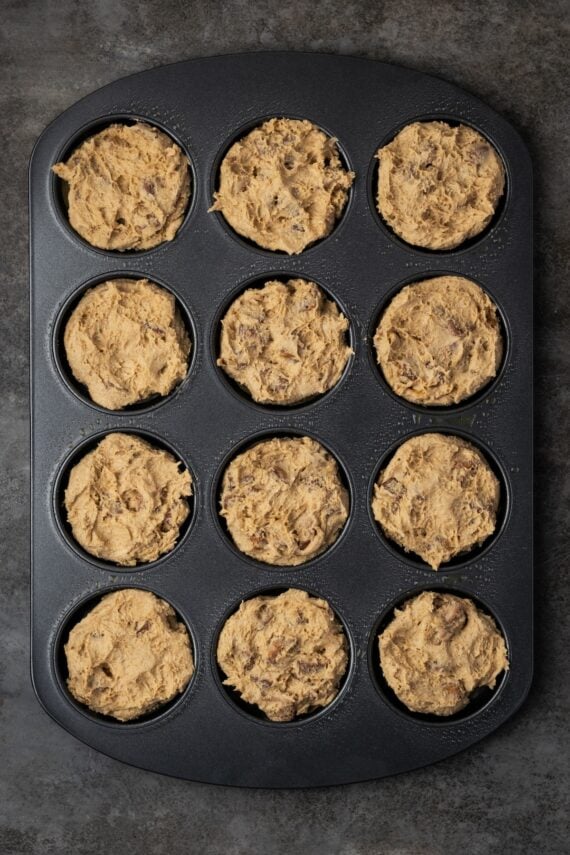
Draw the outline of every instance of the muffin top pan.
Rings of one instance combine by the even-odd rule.
[[[75,104],[45,130],[34,149],[30,166],[32,383],[32,676],[38,698],[54,720],[93,748],[130,764],[191,780],[239,786],[286,787],[320,786],[377,778],[429,764],[460,751],[493,731],[521,705],[529,689],[532,672],[532,180],[529,154],[512,126],[476,98],[443,81],[410,70],[358,58],[308,54],[262,53],[193,60],[149,71],[113,83]],[[336,139],[346,167],[357,174],[344,211],[330,235],[296,256],[263,250],[235,234],[218,212],[209,213],[221,158],[236,139],[271,116],[308,119]],[[61,182],[50,169],[87,137],[114,122],[144,121],[167,132],[185,151],[191,163],[191,198],[184,222],[173,241],[142,252],[107,252],[89,246],[68,225]],[[411,405],[390,391],[376,363],[372,340],[382,309],[404,284],[443,274],[457,274],[477,281],[498,306],[506,346],[501,368],[493,383],[461,405],[438,408]],[[223,685],[214,654],[221,626],[244,598],[298,587],[327,600],[343,623],[349,646],[349,664],[339,694],[328,707],[288,723],[271,723]],[[377,150],[409,122],[434,119],[473,126],[489,139],[505,163],[506,185],[503,201],[485,232],[452,251],[426,251],[406,244],[391,232],[376,212]],[[354,352],[337,386],[316,400],[288,407],[255,405],[216,365],[220,320],[233,299],[249,285],[294,277],[312,280],[337,302],[350,324],[349,339]],[[263,565],[235,549],[217,509],[221,476],[229,460],[256,440],[276,436],[312,436],[335,456],[350,496],[350,516],[337,541],[323,554],[294,568]],[[189,467],[193,482],[191,513],[174,550],[150,564],[123,569],[83,552],[69,532],[61,499],[70,466],[109,431],[133,432],[171,451]],[[175,294],[193,340],[188,376],[169,397],[113,412],[94,405],[69,373],[62,342],[65,321],[87,287],[117,277],[148,278]],[[91,712],[68,694],[63,646],[71,626],[108,591],[126,587],[148,589],[174,606],[191,634],[196,668],[187,689],[170,704],[139,720],[123,724]],[[482,546],[443,565],[438,572],[385,538],[369,510],[375,479],[395,449],[408,437],[426,431],[456,434],[480,447],[500,480],[502,496],[496,531]],[[447,718],[412,713],[400,704],[384,681],[378,661],[377,637],[398,604],[422,590],[445,590],[467,596],[495,618],[506,640],[511,665],[492,691],[480,692],[462,712]]]

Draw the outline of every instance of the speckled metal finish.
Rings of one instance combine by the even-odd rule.
[[[523,143],[510,125],[475,98],[445,82],[406,69],[355,58],[305,54],[267,53],[197,60],[151,71],[115,83],[77,103],[46,130],[35,148],[30,168],[33,392],[33,679],[40,700],[57,720],[91,746],[133,764],[193,780],[242,786],[293,787],[344,783],[384,776],[430,763],[461,750],[492,731],[522,704],[532,676],[532,242],[531,165]],[[194,360],[187,380],[172,398],[141,411],[109,413],[80,399],[63,382],[54,357],[61,351],[61,309],[91,282],[127,273],[155,279],[171,288],[186,307],[194,328]],[[218,214],[207,213],[220,159],[238,133],[271,115],[306,117],[337,138],[345,159],[357,176],[344,214],[330,236],[296,257],[263,251],[237,237]],[[110,121],[137,116],[168,130],[188,152],[194,174],[192,203],[186,220],[173,242],[144,253],[116,254],[92,249],[71,232],[50,166],[86,136]],[[387,393],[375,365],[371,340],[380,308],[397,285],[443,273],[454,273],[478,280],[500,306],[507,343],[504,367],[495,383],[467,405],[434,410],[409,406]],[[92,716],[66,696],[62,648],[77,605],[118,585],[143,585],[172,603],[187,621],[194,639],[197,667],[191,684],[177,705],[145,722],[121,725]],[[236,287],[278,276],[299,276],[321,283],[337,300],[350,321],[354,356],[337,387],[318,401],[293,408],[262,408],[227,386],[215,364],[219,319]],[[221,684],[215,661],[216,638],[225,617],[242,600],[273,587],[301,587],[328,600],[344,622],[351,649],[350,667],[338,699],[321,713],[288,725],[269,723],[238,706]],[[70,465],[106,431],[132,429],[165,440],[192,469],[194,485],[192,521],[178,548],[158,562],[129,571],[90,559],[66,533],[63,492]],[[486,233],[455,251],[434,253],[409,247],[390,233],[375,212],[376,149],[403,125],[420,117],[468,122],[486,134],[504,159],[508,179],[504,202]],[[217,514],[220,477],[228,460],[251,442],[280,433],[313,436],[334,453],[343,468],[352,503],[349,519],[335,545],[317,559],[295,568],[267,567],[242,555],[230,543]],[[436,575],[425,563],[385,543],[370,513],[371,490],[381,462],[393,447],[417,430],[455,432],[481,446],[501,479],[502,500],[496,534],[482,547],[449,563]],[[394,706],[377,665],[378,620],[409,593],[436,586],[477,598],[495,617],[505,633],[512,667],[492,694],[448,720],[411,714]]]

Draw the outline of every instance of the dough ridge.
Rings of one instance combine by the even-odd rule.
[[[232,145],[221,163],[218,188],[210,211],[220,211],[230,226],[241,236],[268,250],[297,254],[329,234],[345,208],[355,174],[344,169],[335,139],[328,136],[308,120],[273,118],[262,123]]]
[[[394,611],[394,617],[379,637],[380,664],[388,685],[410,711],[441,716],[453,715],[466,707],[475,691],[483,687],[493,689],[500,674],[509,668],[505,641],[493,618],[476,607],[472,600],[447,593],[426,591],[407,601]]]
[[[500,484],[484,455],[476,446],[458,436],[426,432],[404,441],[377,478],[372,501],[373,514],[386,536],[408,551],[415,553],[436,571],[442,564],[482,544],[495,531],[500,497]]]
[[[248,392],[254,401],[264,404],[290,405],[308,400],[333,388],[339,380],[352,351],[346,340],[349,323],[334,301],[328,299],[316,284],[302,279],[291,279],[285,282],[270,280],[260,288],[249,288],[235,299],[222,319],[218,365]]]
[[[441,121],[414,122],[401,130],[392,141],[379,149],[376,156],[379,161],[377,207],[382,217],[398,236],[411,245],[437,250],[451,250],[481,233],[491,221],[505,188],[505,171],[500,157],[489,141],[473,128],[461,124],[455,127]]]
[[[256,705],[271,721],[285,722],[330,704],[337,695],[348,664],[348,644],[341,624],[327,602],[297,589],[290,589],[277,596],[259,596],[242,602],[238,610],[226,621],[219,638],[217,648],[217,661],[226,676],[224,683],[237,691],[246,702]]]
[[[74,698],[95,712],[124,722],[139,718],[156,710],[171,700],[185,689],[194,671],[191,641],[186,627],[169,604],[148,591],[137,589],[122,589],[106,595],[72,628],[64,648],[68,669],[67,687]]]
[[[69,223],[76,232],[92,246],[106,250],[146,250],[173,239],[182,224],[190,197],[191,184],[189,162],[181,148],[164,132],[145,123],[137,122],[132,125],[114,123],[88,138],[74,149],[67,161],[55,164],[51,169],[65,184]]]
[[[93,450],[84,455],[71,469],[64,495],[64,503],[74,539],[92,556],[124,566],[132,566],[153,561],[174,548],[178,539],[181,527],[189,515],[188,499],[192,494],[192,480],[190,474],[170,452],[155,446],[135,435],[113,432],[106,435]]]

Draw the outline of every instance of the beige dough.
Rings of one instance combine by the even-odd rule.
[[[478,609],[471,600],[445,593],[423,592],[395,610],[395,616],[379,638],[381,667],[388,684],[403,703],[412,711],[443,716],[452,715],[465,707],[476,689],[483,687],[494,688],[498,674],[509,668],[505,642],[493,619]]]
[[[396,295],[384,313],[374,337],[377,358],[388,383],[395,393],[409,401],[423,405],[441,405],[456,404],[471,396],[489,382],[497,373],[503,354],[503,344],[500,326],[495,305],[479,286],[467,279],[457,276],[441,276],[407,286]]]
[[[77,700],[96,712],[123,721],[128,721],[149,713],[171,700],[186,687],[194,671],[194,666],[190,639],[184,623],[178,621],[174,611],[170,605],[150,592],[136,589],[124,589],[106,595],[71,631],[65,648],[68,670],[68,689]]]
[[[179,536],[179,529],[190,513],[187,499],[192,493],[190,473],[167,451],[155,447],[136,436],[117,432],[108,434],[93,451],[86,454],[71,470],[65,494],[65,506],[74,537],[85,550],[96,557],[126,566],[153,561],[163,554],[173,549]]]
[[[213,211],[220,211],[235,231],[266,249],[295,254],[302,252],[306,247],[329,234],[344,208],[355,173],[344,171],[335,141],[308,121],[273,117],[233,144],[221,163],[218,190],[214,195]]]
[[[94,402],[109,409],[116,410],[147,399],[155,395],[167,395],[186,375],[191,344],[173,294],[146,280],[115,279],[103,283],[87,291],[74,310],[65,327],[64,342],[67,360],[75,378],[87,387],[90,396]]]
[[[238,549],[256,559],[274,565],[298,565],[310,560],[328,548],[337,538],[348,516],[349,504],[348,494],[341,482],[336,461],[319,443],[307,437],[297,438],[276,438],[260,442],[232,460],[223,476],[220,512]]]
[[[259,596],[242,603],[238,611],[227,620],[220,634],[217,651],[218,662],[226,677],[224,683],[236,689],[244,700],[259,707],[270,720],[283,722],[328,705],[336,696],[348,663],[347,642],[341,625],[325,600],[309,596],[305,591],[290,589],[277,596]]]
[[[352,351],[346,341],[348,322],[333,301],[327,299],[318,286],[302,279],[294,279],[287,282],[269,281],[261,288],[250,288],[234,301],[223,319],[218,363],[232,378],[245,387],[255,401],[267,404],[293,404],[325,392],[337,383]]]
[[[483,543],[495,530],[500,494],[499,482],[481,452],[470,443],[456,436],[429,433],[413,437],[401,445],[379,477],[374,489],[372,508],[375,519],[379,522],[385,534],[408,551],[416,553],[435,570],[455,556]]]
[[[505,178],[502,162],[492,145],[478,132],[467,126],[452,127],[444,122],[417,122],[407,126],[388,144],[377,151],[379,161],[378,210],[390,227],[404,240],[413,245],[433,249],[453,249],[468,239],[477,235],[489,224],[504,190]]]
[[[87,139],[74,150],[68,160],[54,165],[53,170],[67,185],[68,216],[71,226],[91,245],[108,250],[145,250],[172,239],[182,223],[190,195],[190,175],[188,161],[180,147],[162,131],[143,123],[131,125],[113,124]]]

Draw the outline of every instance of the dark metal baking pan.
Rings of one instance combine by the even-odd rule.
[[[36,693],[49,714],[71,733],[99,751],[137,766],[197,781],[246,786],[283,787],[318,786],[376,778],[433,763],[482,739],[514,713],[528,693],[532,672],[532,250],[531,167],[526,148],[510,124],[471,95],[444,81],[409,70],[358,58],[288,53],[260,53],[189,61],[145,72],[113,83],[75,104],[45,130],[34,149],[30,168],[33,479],[32,673]],[[152,434],[188,462],[195,480],[192,520],[178,548],[152,566],[123,570],[91,560],[70,544],[57,498],[60,471],[81,444],[112,429]],[[307,118],[338,139],[343,158],[357,176],[345,212],[331,235],[296,257],[260,250],[235,235],[218,214],[207,213],[220,159],[231,141],[270,115]],[[463,406],[432,411],[398,400],[381,380],[371,349],[371,333],[380,308],[398,284],[451,272],[475,279],[496,298],[509,345],[499,380]],[[222,462],[257,437],[286,433],[314,435],[340,460],[351,491],[349,523],[335,547],[305,566],[286,568],[262,567],[234,550],[216,516],[216,494]],[[160,126],[184,147],[192,163],[192,200],[186,220],[173,241],[147,252],[122,254],[92,249],[68,227],[58,181],[49,169],[79,141],[112,121],[138,119]],[[217,324],[230,296],[249,283],[291,274],[319,282],[337,301],[350,320],[354,356],[337,388],[321,398],[298,407],[262,407],[251,402],[222,377],[215,363]],[[192,326],[193,354],[189,377],[171,397],[150,406],[113,413],[94,406],[66,375],[60,340],[63,316],[86,283],[126,275],[145,276],[173,290]],[[420,429],[458,432],[486,450],[502,480],[505,499],[499,535],[484,549],[435,573],[383,541],[369,512],[370,484],[388,450]],[[344,623],[350,643],[350,666],[340,694],[330,707],[292,724],[273,724],[243,708],[222,686],[213,651],[222,622],[244,597],[298,586],[327,599]],[[375,151],[400,128],[419,118],[441,118],[474,126],[489,138],[504,160],[508,185],[500,211],[483,235],[452,252],[430,252],[405,245],[384,226],[374,207]],[[190,628],[198,667],[188,689],[174,704],[139,723],[120,724],[91,713],[68,696],[61,647],[69,627],[105,591],[126,586],[144,587],[171,602]],[[375,635],[393,606],[413,592],[437,587],[471,596],[497,619],[507,639],[511,665],[495,691],[450,720],[422,718],[399,707],[383,682],[375,657]]]

